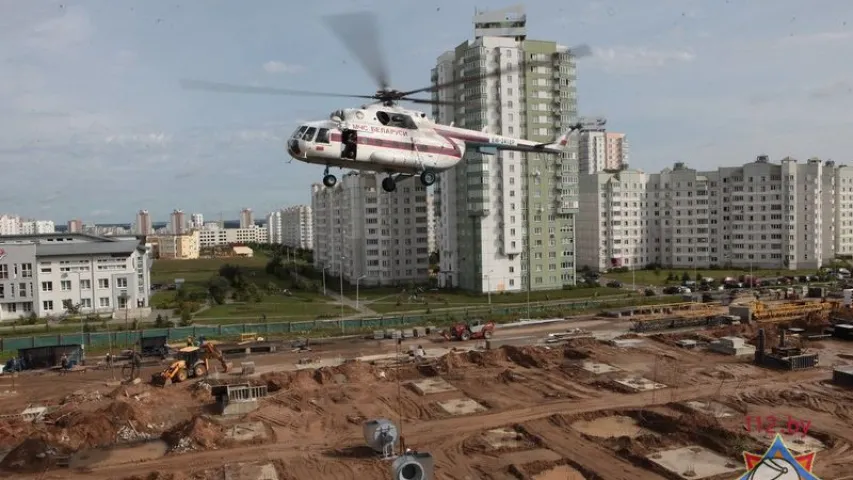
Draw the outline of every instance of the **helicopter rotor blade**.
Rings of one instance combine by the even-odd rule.
[[[403,98],[399,101],[406,101],[411,102],[417,104],[444,105],[451,106],[457,106],[461,105],[461,102],[446,100],[420,99],[416,98]]]
[[[508,67],[500,68],[492,72],[483,74],[459,78],[436,85],[415,90],[403,92],[401,95],[406,96],[418,93],[439,91],[465,83],[480,81],[501,76],[507,74],[514,73],[526,67],[536,67],[540,66],[553,67],[553,61],[547,60],[545,61],[535,61],[512,64]],[[577,59],[592,55],[592,50],[590,45],[582,44],[568,49],[568,52]]]
[[[266,95],[318,96],[331,97],[360,98],[373,99],[375,96],[367,95],[356,95],[322,92],[307,91],[268,87],[263,87],[240,85],[217,82],[212,82],[200,80],[182,79],[180,83],[182,87],[187,90],[196,90],[223,93],[257,94]]]
[[[329,15],[324,17],[326,24],[355,58],[359,60],[363,67],[376,83],[380,90],[390,89],[390,76],[388,72],[387,63],[380,47],[381,42],[378,34],[381,30],[376,17],[372,12],[359,12]]]

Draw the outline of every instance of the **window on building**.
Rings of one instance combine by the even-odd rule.
[[[91,280],[87,279],[81,279],[80,282],[80,289],[83,290],[90,290],[91,288]]]
[[[109,307],[110,305],[110,301],[109,297],[100,297],[99,300],[99,306],[103,308]]]
[[[41,282],[41,288],[43,292],[49,292],[53,291],[53,287],[52,282]]]
[[[98,288],[102,289],[106,289],[109,288],[109,279],[103,279],[103,278],[98,280]]]
[[[48,311],[52,311],[53,309],[53,301],[51,300],[45,300],[47,301],[43,301],[43,310]]]
[[[69,291],[72,289],[72,285],[70,280],[62,280],[60,283],[60,287],[61,291]]]
[[[116,287],[119,288],[127,288],[128,284],[127,282],[127,278],[122,277],[116,279]]]

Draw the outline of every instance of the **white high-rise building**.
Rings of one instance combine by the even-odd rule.
[[[721,167],[714,171],[701,172],[688,168],[682,163],[653,174],[631,171],[582,176],[581,211],[579,221],[579,263],[599,270],[620,266],[640,268],[650,264],[679,268],[737,267],[742,268],[817,269],[835,258],[853,256],[853,168],[815,159],[801,163],[787,157],[778,164],[770,163],[768,156],[759,156],[756,161],[737,167]]]
[[[20,225],[21,219],[16,215],[10,215],[4,214],[0,216],[0,235],[4,236],[13,235],[20,235]]]
[[[281,214],[281,235],[282,239],[281,243],[294,248],[309,249],[313,249],[313,228],[312,207],[307,205],[299,205],[282,209]]]
[[[577,139],[572,135],[566,152],[561,155],[502,152],[497,155],[485,155],[469,150],[458,166],[441,174],[435,190],[435,206],[439,229],[440,285],[479,291],[510,291],[558,289],[575,283],[575,216],[578,210],[577,176],[578,172]],[[476,40],[464,42],[455,49],[440,56],[432,73],[432,83],[442,83],[487,72],[507,71],[484,81],[465,82],[456,89],[445,89],[434,93],[434,99],[461,102],[464,107],[438,105],[433,112],[437,122],[466,128],[546,143],[550,142],[577,120],[574,58],[568,48],[550,41],[526,40],[526,17],[521,6],[492,12],[478,13],[474,19]]]
[[[253,212],[251,208],[243,208],[240,213],[240,228],[249,228],[254,225],[254,216]]]
[[[268,214],[266,218],[266,223],[267,237],[270,244],[282,244],[282,216],[281,211],[275,211]]]
[[[25,235],[34,235],[55,233],[55,222],[48,220],[25,220],[20,222],[20,234]]]
[[[203,214],[199,213],[192,213],[190,219],[190,228],[197,230],[202,229],[204,225],[204,219]]]
[[[629,148],[627,137],[624,133],[606,132],[603,128],[591,130],[585,130],[579,134],[579,170],[581,174],[590,174],[606,171],[614,171],[626,168],[628,164]]]
[[[353,284],[359,278],[361,285],[400,285],[410,283],[426,283],[429,278],[429,214],[426,188],[416,179],[407,179],[399,182],[395,192],[389,193],[383,191],[380,184],[385,174],[349,173],[334,187],[328,188],[318,184],[312,185],[312,205],[314,236],[314,261],[316,269],[325,269],[333,275],[343,274],[344,279]]]

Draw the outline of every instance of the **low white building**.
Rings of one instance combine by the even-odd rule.
[[[143,317],[149,315],[150,275],[152,261],[145,246],[136,237],[102,237],[78,233],[5,236],[0,237],[0,321],[9,321],[35,313],[39,317],[65,315],[70,305],[81,313],[113,314],[120,311],[122,318],[126,309],[129,318]]]
[[[206,224],[204,229],[199,230],[199,242],[201,247],[210,247],[224,245],[252,243],[269,243],[269,235],[266,227],[255,225],[248,228],[222,228],[215,224]]]
[[[426,283],[429,278],[429,216],[433,214],[428,207],[427,192],[418,180],[408,179],[399,182],[396,192],[386,193],[380,186],[385,174],[348,173],[335,187],[328,188],[318,184],[312,185],[312,204],[314,235],[314,262],[317,269],[325,269],[333,275],[342,272],[345,279],[352,284],[359,278],[362,285],[400,285],[410,283]]]

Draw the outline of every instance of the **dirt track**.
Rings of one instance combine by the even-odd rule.
[[[67,478],[180,480],[224,478],[225,469],[242,462],[272,463],[282,480],[325,478],[356,480],[387,477],[388,464],[364,452],[360,423],[368,418],[388,417],[400,426],[407,446],[434,454],[437,477],[457,480],[531,478],[562,463],[583,473],[586,480],[661,479],[670,477],[636,460],[651,451],[693,444],[716,444],[721,455],[738,460],[742,447],[760,451],[760,443],[742,440],[742,413],[710,424],[699,415],[673,409],[676,403],[694,399],[713,399],[739,412],[791,415],[812,419],[833,456],[820,454],[817,473],[829,479],[844,471],[853,451],[852,394],[829,389],[821,383],[831,375],[826,367],[793,373],[764,370],[736,358],[670,347],[672,342],[647,340],[641,345],[627,349],[586,340],[551,349],[506,347],[496,351],[449,354],[431,363],[429,374],[414,366],[392,367],[355,363],[298,372],[272,373],[262,376],[272,392],[246,420],[265,423],[271,438],[246,444],[221,441],[225,430],[201,416],[211,400],[205,390],[182,385],[167,390],[138,386],[130,394],[104,387],[102,371],[77,378],[44,376],[26,386],[46,393],[52,380],[54,389],[102,390],[103,399],[75,399],[60,407],[60,411],[118,412],[120,419],[102,428],[120,429],[126,421],[155,435],[168,429],[172,445],[187,443],[191,450],[133,464],[91,465],[86,471],[62,469],[14,474],[16,478],[61,479]],[[638,410],[648,412],[646,430],[683,424],[679,432],[659,431],[660,437],[595,439],[573,428],[573,421],[605,415],[630,415]],[[74,444],[77,450],[97,445],[92,434],[60,428],[58,424],[41,431],[12,429],[8,436],[41,435],[58,446]],[[316,355],[334,356],[394,351],[390,343],[348,342],[323,347]],[[625,377],[642,376],[667,384],[669,388],[641,393],[620,393],[612,381]],[[440,402],[461,398],[473,399],[488,410],[474,415],[451,416],[439,407]],[[524,445],[495,448],[483,440],[486,431],[506,427],[516,429]],[[455,390],[422,396],[404,384],[427,377],[445,379]],[[849,344],[826,342],[820,348],[823,366],[839,361],[838,352],[851,350]],[[604,362],[619,368],[615,373],[599,376],[580,369],[582,361]],[[255,358],[258,365],[291,364],[304,355],[288,353]],[[530,332],[553,331],[562,327],[531,327]],[[153,393],[145,399],[133,400],[136,394]],[[711,436],[703,441],[693,437],[698,433]]]

